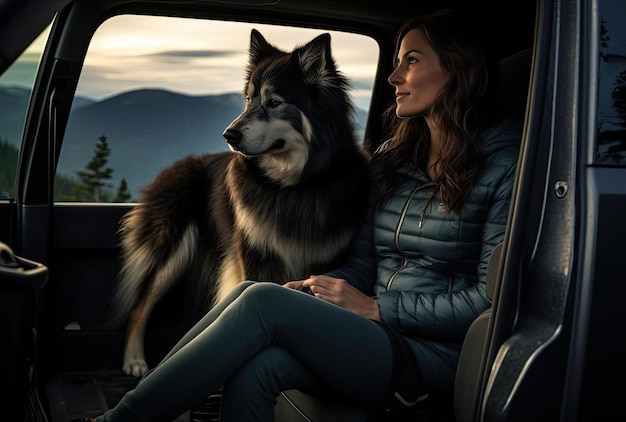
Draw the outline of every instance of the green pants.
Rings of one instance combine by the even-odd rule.
[[[221,421],[273,421],[276,398],[283,390],[294,388],[312,394],[330,389],[351,399],[367,402],[383,399],[388,391],[392,368],[392,349],[387,335],[375,322],[307,294],[270,283],[243,282],[231,294],[206,314],[179,342],[155,369],[147,374],[134,390],[128,392],[117,406],[96,419],[97,422],[137,421],[168,422],[203,401],[223,386],[223,397]]]

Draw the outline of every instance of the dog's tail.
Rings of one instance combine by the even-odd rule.
[[[147,219],[145,207],[141,203],[123,217],[120,231],[122,251],[121,257],[122,261],[115,292],[112,300],[109,324],[114,327],[118,326],[126,321],[131,311],[143,295],[151,295],[155,303],[187,272],[196,256],[198,248],[199,229],[195,221],[190,221],[186,227],[180,228],[181,234],[174,239],[171,233],[167,234],[162,231],[170,228],[145,227]]]

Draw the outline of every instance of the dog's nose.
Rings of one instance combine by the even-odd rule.
[[[232,145],[234,146],[239,144],[241,140],[242,136],[242,132],[240,130],[232,128],[227,128],[223,133],[223,135],[226,139],[228,144]]]

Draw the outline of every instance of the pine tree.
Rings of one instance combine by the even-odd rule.
[[[0,199],[8,198],[13,195],[17,164],[18,156],[18,149],[10,144],[8,140],[4,140],[0,136]]]
[[[86,200],[92,200],[96,202],[104,201],[109,198],[104,189],[113,185],[104,181],[112,178],[113,169],[106,166],[111,151],[108,144],[106,134],[100,136],[94,152],[94,155],[87,165],[85,171],[77,171],[76,173],[80,180],[80,185],[77,189],[76,194],[77,198],[87,197]]]
[[[128,186],[127,182],[125,178],[122,178],[118,187],[116,195],[114,199],[113,198],[113,202],[129,202],[131,199],[131,195],[129,191],[128,190]]]
[[[80,200],[77,193],[80,189],[78,188],[79,184],[75,177],[71,176],[67,176],[59,173],[56,173],[54,181],[54,200],[62,202],[65,201],[70,201],[72,202]]]
[[[619,122],[615,122],[621,127],[626,129],[626,70],[623,70],[617,75],[611,95],[613,103],[613,107],[619,118]]]

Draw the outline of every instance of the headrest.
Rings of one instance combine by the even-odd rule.
[[[530,48],[512,54],[501,60],[499,64],[499,84],[498,101],[501,113],[506,116],[524,118],[527,102],[533,50]]]

